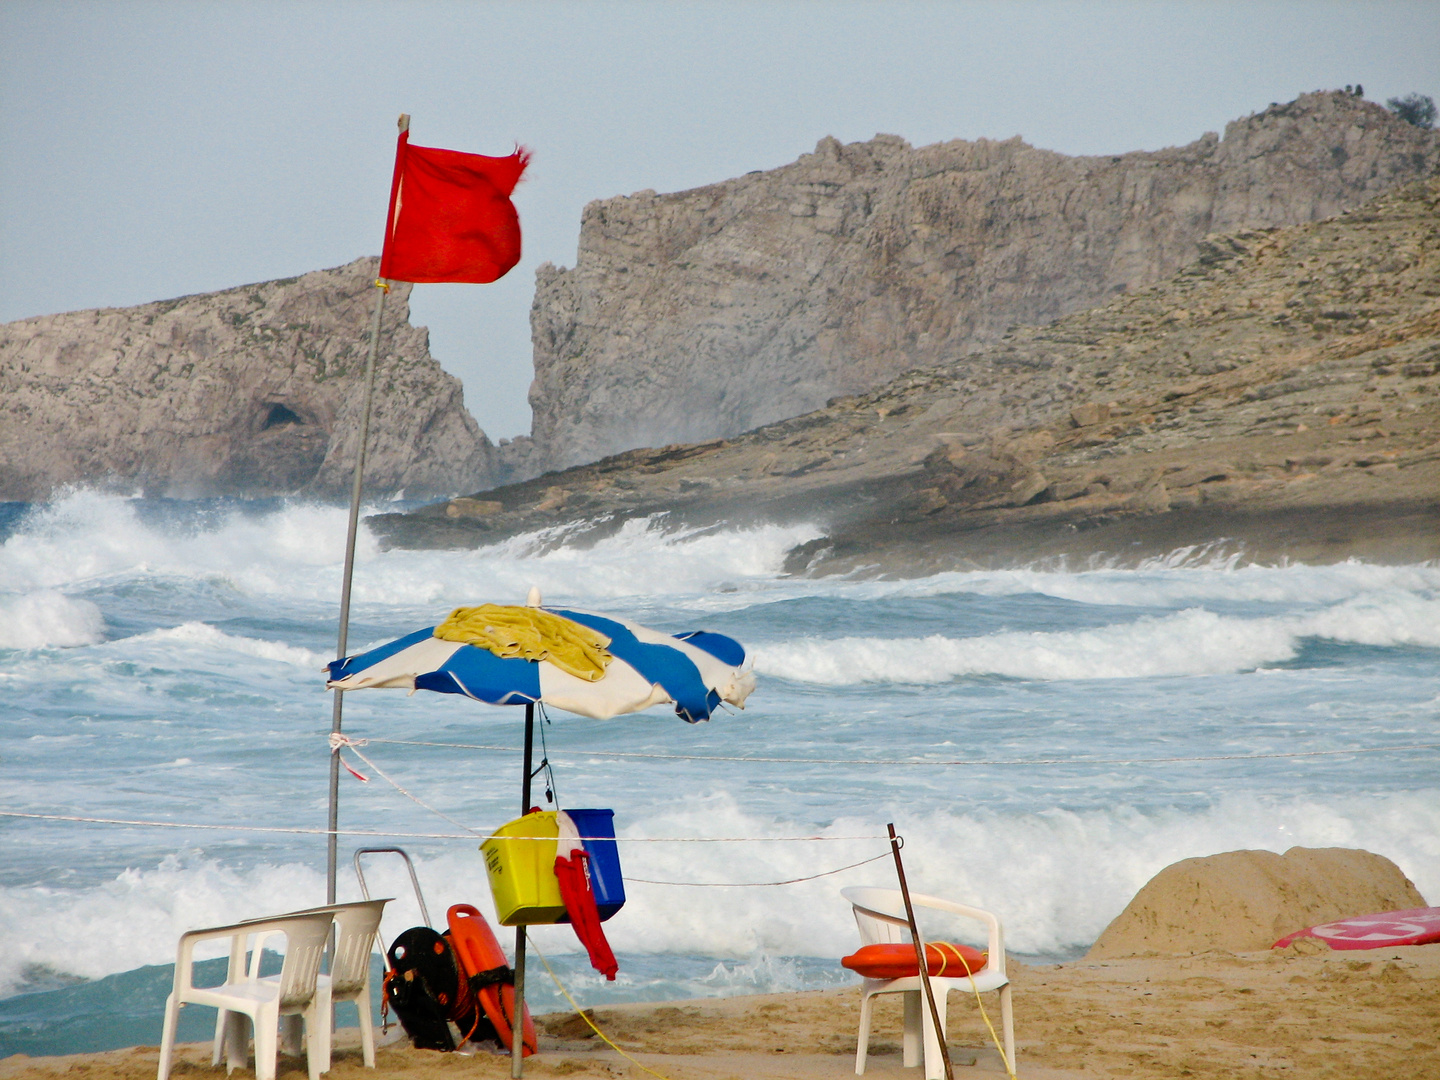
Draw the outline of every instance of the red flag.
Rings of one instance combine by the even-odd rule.
[[[509,197],[527,166],[530,154],[521,147],[508,157],[492,157],[408,144],[408,128],[399,135],[385,241],[380,266],[380,278],[420,283],[449,282],[487,283],[497,280],[517,264],[521,253],[521,234],[517,213]]]

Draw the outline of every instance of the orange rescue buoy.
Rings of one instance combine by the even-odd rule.
[[[496,937],[482,914],[470,904],[457,904],[448,909],[447,916],[451,941],[465,978],[476,995],[484,1012],[507,1049],[513,1049],[515,994],[513,975]],[[523,1016],[523,1056],[534,1054],[537,1046],[535,1028],[527,1007]]]
[[[855,953],[840,960],[842,965],[866,978],[890,980],[917,976],[918,969],[915,946],[907,943],[883,943],[863,946]],[[952,978],[962,978],[969,974],[977,973],[987,964],[987,953],[967,946],[942,941],[927,943],[925,947],[928,975]]]

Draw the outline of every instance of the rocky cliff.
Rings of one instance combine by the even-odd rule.
[[[1048,557],[1132,561],[1202,544],[1250,559],[1423,561],[1440,553],[1440,176],[1396,188],[1360,208],[1320,222],[1206,237],[1196,260],[1166,281],[1041,327],[1021,327],[980,351],[728,440],[628,452],[537,479],[370,522],[389,543],[408,546],[471,546],[570,522],[570,537],[603,535],[628,519],[663,513],[668,523],[810,521],[829,534],[792,552],[792,570],[927,573],[942,569],[1024,564]]]
[[[0,326],[0,499],[34,500],[67,483],[95,483],[175,496],[301,494],[332,496],[349,492],[357,439],[377,261],[371,258],[301,276],[122,309],[90,310],[21,320]],[[427,332],[408,323],[409,285],[397,284],[387,300],[366,474],[370,493],[448,494],[490,482],[495,451],[464,407],[461,385],[429,355]]]
[[[541,267],[532,314],[535,378],[531,393],[535,445],[526,472],[569,465],[633,447],[727,436],[820,407],[830,397],[870,391],[906,369],[945,363],[997,341],[1015,324],[1040,324],[1164,279],[1196,256],[1196,242],[1207,234],[1320,220],[1440,165],[1440,136],[1397,120],[1383,108],[1347,94],[1323,92],[1239,120],[1184,147],[1103,157],[1071,157],[1009,141],[952,142],[914,149],[894,135],[845,146],[829,138],[791,165],[668,196],[648,192],[591,203],[585,210],[575,268]]]

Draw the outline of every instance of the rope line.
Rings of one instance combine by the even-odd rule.
[[[624,1058],[643,1071],[661,1080],[669,1080],[669,1078],[647,1067],[618,1046],[599,1028],[574,999],[555,973],[542,951],[532,942],[528,942],[529,946],[539,957],[556,986],[578,1015],[604,1042]]]
[[[144,827],[311,835],[329,835],[331,830],[318,828],[272,827],[238,824],[205,824],[133,819],[120,819],[67,815],[31,813],[0,809],[0,817]],[[336,831],[336,835],[380,838],[473,839],[470,835],[438,833],[341,829]]]
[[[356,740],[339,733],[330,733],[329,740],[331,750],[338,755],[343,748],[348,748],[379,776],[419,806],[476,835],[483,835],[426,803],[400,785],[361,751],[358,746],[368,745],[369,740],[363,739]],[[626,881],[656,885],[680,887],[772,887],[788,885],[830,876],[888,857],[888,852],[834,870],[777,882],[732,883],[671,882],[631,877],[625,877]],[[500,838],[509,840],[532,839],[512,836]],[[548,769],[548,755],[543,765]],[[584,839],[611,839],[585,837]]]
[[[1039,765],[1131,765],[1246,760],[1292,759],[1430,750],[1440,750],[1440,742],[1393,746],[1324,750],[1158,757],[1102,758],[1075,757],[994,759],[847,759],[675,754],[581,750],[573,751],[578,756],[678,761],[889,766],[1016,766]],[[364,742],[515,753],[522,752],[511,746],[382,739],[371,739]]]
[[[314,835],[329,835],[331,830],[320,828],[271,827],[236,824],[207,824],[33,813],[0,809],[0,817],[144,827]],[[580,839],[609,840],[619,843],[750,843],[881,840],[887,838],[879,834],[844,836],[716,837],[584,837]],[[344,836],[474,840],[475,831],[464,834],[341,829],[335,834]],[[502,837],[486,837],[495,840],[534,841],[534,837]]]
[[[329,743],[332,752],[338,756],[343,748],[347,748],[378,775],[403,795],[424,809],[460,828],[474,835],[483,837],[488,834],[473,829],[423,801],[394,780],[360,750],[359,747],[367,744],[368,740],[356,740],[337,732],[332,732],[329,736]],[[352,773],[364,781],[364,777],[350,769]]]
[[[892,853],[887,852],[835,869],[811,875],[781,881],[740,883],[681,882],[663,881],[625,876],[624,881],[657,885],[683,887],[766,887],[781,886],[808,881],[830,876],[880,860],[890,858]]]

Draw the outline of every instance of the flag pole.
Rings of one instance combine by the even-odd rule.
[[[364,394],[349,512],[337,639],[337,659],[344,660],[347,650],[354,563],[366,451],[372,408],[375,373],[384,308],[390,285],[384,278],[377,278],[375,283],[378,293],[370,330],[370,341],[366,365]],[[337,894],[338,804],[340,761],[339,748],[337,744],[332,750],[329,776],[326,903],[335,904]],[[332,744],[342,731],[343,691],[335,690],[332,712]],[[402,113],[397,124],[402,132],[408,130],[410,117]]]

